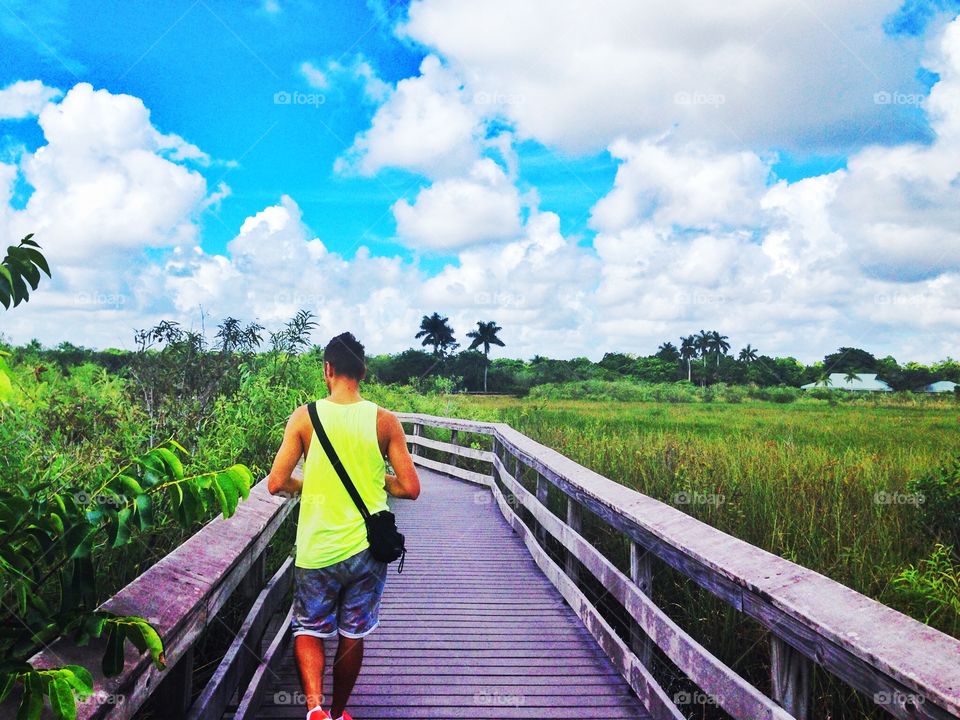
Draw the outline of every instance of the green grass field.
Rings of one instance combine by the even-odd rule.
[[[513,427],[610,478],[673,505],[726,532],[816,570],[895,607],[902,599],[890,588],[890,580],[901,568],[929,556],[932,544],[920,525],[918,499],[906,488],[909,481],[933,472],[960,453],[960,408],[950,403],[915,405],[830,405],[820,400],[783,405],[762,402],[677,404],[526,400],[503,397],[475,397],[468,403],[487,412],[493,410]]]
[[[956,535],[957,476],[950,475],[952,505],[930,506],[929,502],[943,502],[942,494],[929,499],[910,482],[934,476],[960,454],[960,408],[952,402],[858,401],[836,404],[809,399],[787,404],[751,401],[738,403],[665,403],[471,397],[458,407],[464,415],[493,416],[603,475],[670,504],[730,534],[824,574],[886,604],[957,636],[960,629],[960,576],[954,555],[936,552],[937,542]],[[762,628],[662,564],[654,572],[654,598],[680,624],[720,658],[762,689],[769,680],[768,652]],[[880,717],[872,703],[818,669],[815,675],[815,705],[817,717]],[[621,537],[601,530],[587,537],[622,566],[626,552]],[[663,664],[656,673],[668,692],[688,691],[685,681]],[[911,567],[921,570],[908,585],[893,580]]]

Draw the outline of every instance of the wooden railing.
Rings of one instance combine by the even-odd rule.
[[[505,519],[523,539],[537,565],[554,584],[656,719],[684,717],[650,672],[655,647],[731,716],[740,720],[811,717],[811,678],[815,663],[898,718],[960,718],[960,642],[824,576],[719,531],[670,506],[603,477],[505,425],[402,413],[416,464],[489,488]],[[772,697],[767,697],[680,628],[652,599],[651,559],[662,561],[769,630]],[[626,537],[630,548],[630,574],[622,572],[580,534],[583,508]],[[580,567],[591,573],[625,610],[631,621],[629,639],[623,640],[581,588]],[[558,516],[546,503],[552,487],[565,499],[564,517]],[[450,443],[424,436],[425,427],[451,430]],[[547,535],[559,542],[565,556],[556,563],[547,550]],[[533,493],[523,486],[521,472],[537,475]],[[490,469],[488,473],[462,467],[465,457]],[[517,510],[522,506],[533,519],[530,529]],[[480,442],[462,443],[464,434],[474,434]]]
[[[265,551],[271,540],[298,502],[269,495],[264,480],[255,485],[231,518],[216,518],[99,607],[120,615],[142,615],[157,628],[165,647],[167,670],[157,670],[147,657],[128,644],[122,673],[106,678],[100,670],[104,638],[81,647],[62,637],[29,660],[36,668],[80,664],[94,672],[94,694],[77,706],[80,720],[99,718],[130,719],[150,696],[158,695],[155,713],[171,719],[218,720],[237,689],[241,689],[241,703],[235,718],[254,718],[265,677],[280,656],[287,634],[282,630],[263,655],[259,648],[268,622],[280,605],[292,580],[293,559],[289,557],[265,585]],[[231,597],[238,591],[248,598],[257,597],[218,668],[198,698],[193,703],[194,646]],[[0,719],[14,718],[16,703],[6,702],[0,709]]]

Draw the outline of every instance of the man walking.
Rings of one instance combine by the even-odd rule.
[[[371,557],[364,520],[319,443],[305,404],[292,413],[267,482],[271,495],[301,495],[296,540],[293,622],[294,649],[307,706],[307,720],[352,720],[345,708],[363,663],[363,638],[378,626],[380,602],[388,565]],[[324,374],[329,396],[315,403],[320,421],[357,491],[371,513],[387,509],[387,496],[416,499],[421,491],[417,473],[407,448],[405,434],[396,415],[359,396],[359,384],[366,372],[363,346],[348,332],[333,338],[324,350]],[[333,670],[333,698],[329,713],[323,709],[322,681],[325,659],[323,641],[339,635]],[[301,456],[305,456],[302,483],[290,476]],[[396,475],[386,473],[384,455],[388,458]]]

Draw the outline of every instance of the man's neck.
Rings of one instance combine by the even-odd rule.
[[[329,389],[329,393],[328,400],[338,404],[349,404],[358,402],[362,400],[357,383],[334,383]]]

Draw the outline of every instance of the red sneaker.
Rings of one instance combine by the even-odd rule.
[[[306,716],[306,720],[332,720],[332,717],[329,713],[318,706],[309,711]]]

